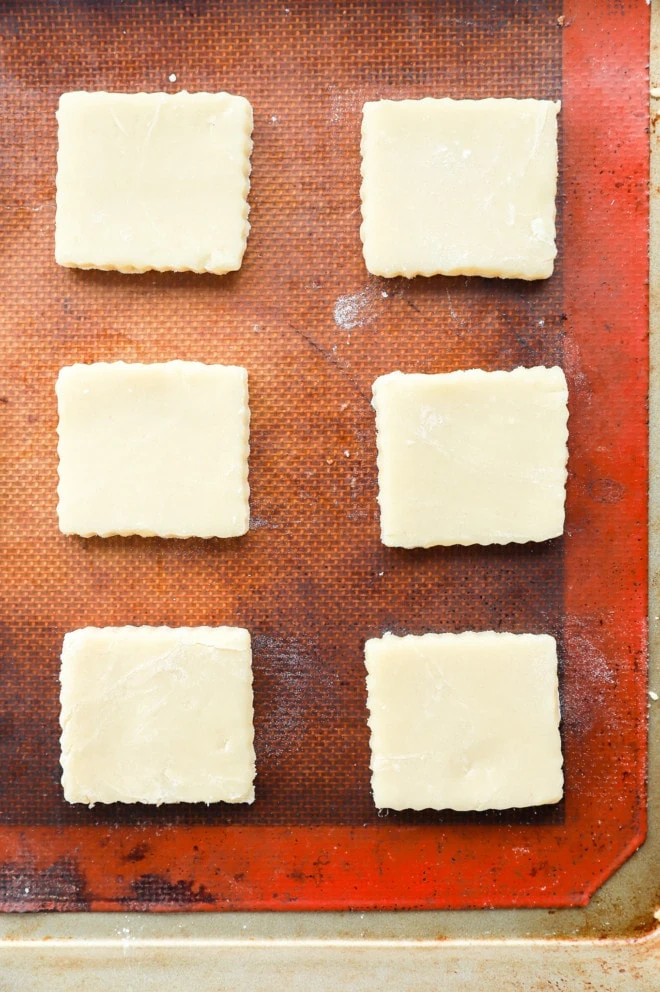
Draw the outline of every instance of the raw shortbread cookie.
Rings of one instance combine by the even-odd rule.
[[[433,375],[392,373],[377,378],[373,387],[373,404],[376,411],[381,535],[384,545],[413,548],[438,545],[540,542],[563,534],[567,452],[567,385],[561,368],[518,368],[511,372],[472,370]]]
[[[59,413],[59,494],[58,514],[62,532],[88,536],[132,535],[171,537],[230,537],[245,534],[249,525],[248,455],[249,451],[249,414],[246,369],[239,367],[175,361],[161,364],[102,363],[62,368],[56,385]]]
[[[460,100],[426,98],[421,100],[383,101],[364,104],[362,132],[362,239],[368,272],[387,277],[443,274],[536,279],[551,276],[555,254],[555,202],[557,179],[557,116],[561,104],[546,101],[506,99]]]
[[[563,785],[556,645],[552,636],[487,632],[396,637],[390,634],[367,641],[365,652],[371,744],[372,789],[377,808],[478,810],[541,805],[560,801]]]
[[[250,635],[246,629],[227,627],[172,628],[128,626],[80,629],[64,635],[61,672],[62,780],[65,797],[70,803],[102,803],[253,802],[255,769]]]
[[[182,93],[178,94],[81,92],[63,94],[58,111],[59,136],[55,251],[57,263],[65,266],[141,272],[149,269],[223,273],[240,268],[249,230],[247,197],[249,186],[252,120],[252,108],[245,98],[224,93]]]

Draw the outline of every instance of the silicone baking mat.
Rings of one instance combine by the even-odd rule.
[[[0,354],[2,438],[0,569],[2,636],[0,715],[0,908],[12,910],[561,906],[579,904],[641,843],[645,829],[646,350],[647,14],[636,2],[362,2],[34,2],[1,5],[2,177]],[[426,96],[562,98],[558,261],[553,278],[539,283],[459,278],[375,279],[365,273],[359,237],[360,120],[364,100]],[[82,272],[57,268],[53,255],[56,105],[67,89],[172,90],[235,91],[252,101],[255,116],[250,239],[242,270],[227,276]],[[244,624],[253,634],[258,799],[253,806],[68,806],[59,787],[59,653],[64,632],[82,625],[146,624]],[[370,794],[363,641],[381,633],[465,629],[549,632],[560,640],[566,799],[555,807],[496,813],[411,812],[377,815]],[[570,466],[566,536],[542,545],[411,550],[386,549],[379,542],[371,382],[380,373],[563,364],[570,386]],[[59,367],[77,361],[161,361],[176,358],[243,364],[250,370],[251,420],[251,533],[239,540],[75,539],[58,533],[55,380]]]

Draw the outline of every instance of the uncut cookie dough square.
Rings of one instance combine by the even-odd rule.
[[[499,544],[544,541],[563,533],[568,433],[567,385],[562,369],[537,367],[493,372],[471,370],[432,375],[395,372],[379,377],[373,385],[373,404],[376,412],[381,539],[385,545],[408,548],[441,545]]]
[[[164,270],[222,273],[240,269],[249,229],[247,197],[249,186],[252,120],[252,108],[245,98],[224,93],[183,93],[141,93],[73,92],[62,95],[57,115],[59,130],[55,247],[56,261],[63,266],[138,272]]]
[[[372,274],[389,277],[443,274],[535,279],[551,276],[555,254],[555,203],[557,179],[557,116],[561,104],[530,99],[455,100],[426,98],[421,100],[381,101],[364,104],[362,132],[362,239],[366,267]]]
[[[56,386],[59,414],[59,456],[58,517],[61,531],[82,536],[136,535],[187,538],[233,537],[244,534],[249,528],[248,456],[249,452],[249,414],[246,369],[239,367],[176,361],[158,364],[101,363],[66,367],[60,371]]]
[[[367,678],[373,795],[377,808],[477,810],[535,806],[560,801],[563,791],[556,644],[552,636],[487,632],[395,637],[390,634],[367,641],[365,651]]]
[[[246,629],[228,627],[127,627],[84,628],[64,635],[61,671],[61,757],[63,793],[69,803],[103,803],[254,802],[255,766],[250,635]]]

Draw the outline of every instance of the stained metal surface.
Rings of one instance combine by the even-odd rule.
[[[0,574],[5,618],[2,709],[1,884],[5,909],[144,909],[538,906],[580,905],[643,838],[646,704],[643,664],[645,629],[645,163],[638,125],[645,99],[645,16],[638,4],[592,5],[575,1],[562,5],[492,3],[412,4],[194,4],[19,4],[3,8],[6,175],[2,320],[4,437],[8,438]],[[483,95],[485,58],[489,95],[563,97],[558,274],[542,285],[454,279],[384,281],[366,278],[359,246],[359,113],[362,101],[379,96]],[[52,258],[55,109],[58,94],[68,88],[167,89],[174,70],[179,89],[225,88],[249,96],[255,107],[251,239],[242,272],[222,280],[193,276],[122,276],[57,270]],[[187,807],[70,809],[58,788],[57,658],[63,632],[77,625],[130,623],[244,623],[254,633],[259,802],[250,810]],[[361,644],[383,630],[459,629],[467,627],[555,632],[563,644],[562,685],[568,796],[557,809],[481,815],[395,814],[380,820],[370,805]],[[178,357],[247,364],[251,374],[253,531],[236,542],[73,541],[58,534],[55,517],[54,378],[60,365],[77,360],[157,360]],[[567,539],[534,547],[403,552],[382,548],[378,539],[370,382],[389,368],[436,371],[473,365],[489,368],[562,361],[571,387],[571,455]],[[34,38],[50,38],[47,59]]]

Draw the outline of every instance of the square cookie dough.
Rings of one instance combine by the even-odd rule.
[[[249,488],[248,483],[249,419],[247,371],[239,367],[175,361],[158,364],[103,363],[67,366],[60,371],[56,386],[59,414],[59,461],[58,512],[60,528],[66,534],[89,536],[133,535],[188,538],[232,537],[244,534],[249,528]]]
[[[426,98],[417,100],[367,102],[364,106],[362,132],[362,240],[367,271],[380,276],[474,275],[532,280],[551,276],[555,255],[555,202],[557,182],[557,119],[560,103],[530,99],[451,100]]]
[[[487,632],[396,636],[389,634],[367,641],[365,651],[367,678],[373,795],[377,808],[479,810],[534,806],[558,802],[562,797],[563,783],[556,645],[552,636]]]
[[[470,370],[431,375],[394,372],[377,378],[373,387],[373,404],[376,412],[381,536],[384,545],[409,548],[442,545],[499,544],[543,541],[563,534],[568,432],[567,384],[562,369],[537,367],[493,372]]]
[[[71,803],[135,803],[156,804],[186,802],[253,803],[255,767],[250,633],[246,629],[229,627],[128,627],[83,628],[64,635],[61,672],[61,747],[62,783],[66,800]]]
[[[69,267],[107,269],[133,273],[149,270],[222,273],[240,269],[249,230],[247,197],[249,189],[252,119],[252,108],[245,98],[224,93],[183,93],[142,93],[73,92],[62,95],[57,113],[59,142],[57,180],[55,252],[57,263]]]

